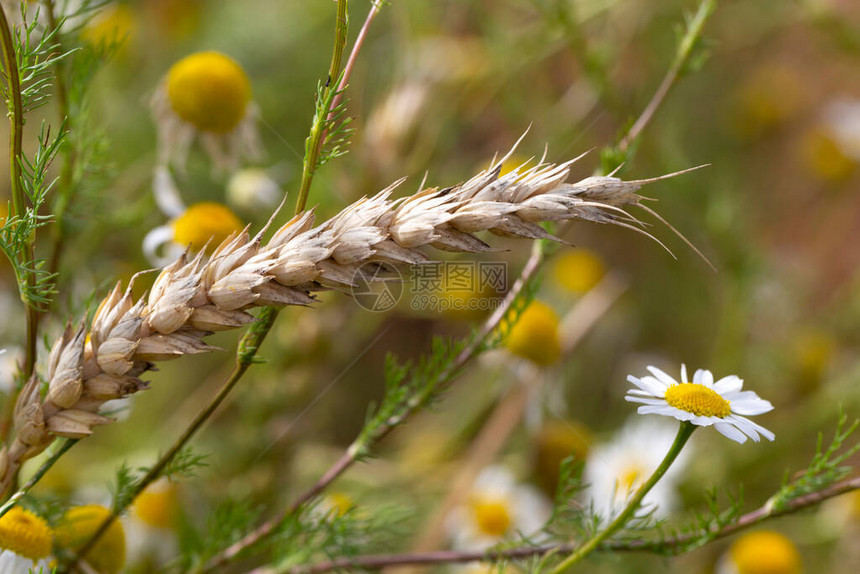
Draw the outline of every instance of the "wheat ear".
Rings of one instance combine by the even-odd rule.
[[[277,230],[267,245],[262,243],[262,232],[251,238],[247,230],[222,242],[210,257],[184,255],[161,271],[148,295],[134,302],[130,286],[124,290],[118,284],[100,304],[90,327],[69,325],[51,349],[47,368],[48,392],[41,398],[39,377],[31,378],[20,393],[14,415],[16,434],[10,446],[0,451],[0,491],[5,491],[21,464],[44,450],[56,437],[81,438],[91,435],[93,427],[113,420],[97,413],[104,402],[148,389],[148,384],[139,378],[157,362],[212,350],[203,339],[212,332],[236,328],[256,320],[247,310],[260,306],[308,305],[314,301],[313,292],[328,289],[349,290],[360,267],[370,261],[380,265],[413,265],[430,261],[421,248],[428,245],[447,251],[481,252],[492,248],[473,234],[481,231],[521,238],[558,240],[537,224],[541,222],[576,219],[642,229],[643,224],[622,208],[641,204],[640,186],[685,172],[679,172],[648,180],[624,181],[613,176],[593,176],[575,183],[564,183],[574,159],[559,165],[547,164],[499,175],[506,156],[462,185],[443,189],[427,188],[407,198],[390,199],[398,182],[370,198],[362,198],[315,228],[313,210],[301,213]]]

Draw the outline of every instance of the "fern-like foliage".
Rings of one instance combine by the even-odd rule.
[[[56,180],[48,180],[48,169],[64,139],[64,132],[52,137],[49,127],[43,122],[34,157],[21,156],[20,161],[22,187],[30,203],[22,213],[9,216],[0,228],[0,248],[12,265],[18,284],[22,299],[29,305],[40,308],[49,302],[54,292],[53,285],[54,275],[46,269],[46,260],[28,256],[28,249],[37,230],[46,225],[53,219],[50,215],[42,215],[41,211]]]
[[[816,452],[809,466],[792,479],[785,477],[781,489],[769,499],[769,505],[773,512],[779,513],[787,509],[788,505],[797,498],[823,490],[829,486],[842,479],[852,472],[852,467],[842,464],[850,457],[860,449],[860,442],[844,449],[845,444],[860,424],[860,420],[855,420],[847,427],[848,416],[842,412],[839,418],[834,436],[827,448],[823,448],[823,435],[819,433]]]

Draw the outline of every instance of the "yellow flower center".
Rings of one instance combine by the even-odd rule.
[[[538,301],[533,301],[520,317],[508,334],[505,344],[509,351],[514,354],[528,359],[541,366],[547,366],[557,361],[561,354],[561,350],[559,338],[559,319],[553,310],[548,306]]]
[[[493,537],[502,537],[507,533],[512,524],[512,518],[507,505],[506,501],[498,499],[478,498],[472,501],[471,506],[478,528],[482,534]]]
[[[243,224],[233,212],[221,204],[210,202],[203,202],[191,206],[180,216],[173,221],[174,241],[183,246],[190,246],[192,250],[199,251],[209,244],[208,251],[213,250],[232,233],[241,231]]]
[[[564,253],[558,257],[553,268],[553,277],[560,286],[569,291],[576,293],[583,293],[588,291],[596,285],[605,275],[605,267],[602,261],[595,253],[585,249],[577,249]]]
[[[232,59],[218,52],[200,52],[189,56],[174,64],[168,72],[167,83],[167,94],[173,109],[179,117],[203,131],[226,133],[232,131],[245,116],[247,106],[251,97],[250,83],[243,69]]]
[[[171,529],[174,525],[177,512],[177,492],[172,482],[154,487],[149,487],[137,497],[133,505],[133,511],[136,517],[144,523],[152,527],[162,529]]]
[[[768,531],[759,531],[742,536],[731,546],[730,555],[739,574],[799,574],[803,570],[800,556],[792,542],[784,536],[776,532]]]
[[[7,512],[0,520],[0,549],[9,550],[18,555],[36,561],[46,558],[50,554],[52,545],[52,530],[43,519],[28,511],[16,506]]]
[[[721,397],[717,392],[702,385],[690,383],[681,383],[669,387],[665,393],[665,399],[670,406],[700,416],[726,418],[731,412],[730,402]]]
[[[70,508],[63,517],[56,529],[56,542],[59,548],[76,551],[82,547],[110,513],[109,509],[96,505],[87,505]],[[121,571],[125,563],[126,551],[126,545],[124,529],[120,521],[114,520],[107,531],[87,554],[87,560],[92,567],[101,574],[116,574]]]

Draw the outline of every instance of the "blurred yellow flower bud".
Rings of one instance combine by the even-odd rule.
[[[597,254],[587,249],[577,249],[564,252],[557,257],[552,268],[552,275],[557,284],[563,288],[575,293],[584,293],[590,290],[602,279],[606,272],[605,266]]]
[[[506,337],[505,345],[511,353],[527,359],[541,366],[547,366],[557,361],[561,354],[561,350],[559,338],[559,319],[555,312],[547,305],[538,301],[533,301],[521,315]]]
[[[192,251],[201,251],[208,243],[210,251],[216,247],[231,234],[241,231],[244,226],[237,216],[228,208],[220,204],[212,202],[203,202],[188,207],[185,212],[175,219],[172,223],[174,243],[184,246],[191,246]]]
[[[743,535],[734,542],[729,550],[727,560],[730,565],[725,571],[740,574],[799,574],[802,570],[802,564],[800,556],[794,544],[785,536],[776,532],[763,530]]]
[[[98,505],[84,505],[70,508],[62,518],[56,529],[55,540],[58,547],[66,550],[77,551],[87,542],[96,530],[110,513],[108,509]],[[104,534],[87,554],[87,561],[99,574],[116,574],[121,571],[125,563],[126,555],[126,543],[124,530],[122,524],[119,520],[115,520]]]
[[[200,130],[223,134],[232,131],[243,119],[251,97],[250,83],[244,71],[235,61],[223,54],[213,51],[195,53],[181,60],[172,66],[168,73],[167,82],[167,92],[172,107],[178,116]]]

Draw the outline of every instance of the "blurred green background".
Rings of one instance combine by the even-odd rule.
[[[668,96],[619,174],[626,179],[647,178],[705,163],[708,167],[642,189],[660,202],[649,204],[714,262],[716,274],[660,222],[648,229],[677,255],[677,261],[654,242],[624,229],[579,222],[564,230],[563,239],[594,254],[605,272],[624,281],[627,289],[572,352],[543,371],[544,385],[498,457],[523,480],[541,482],[533,468],[541,426],[557,418],[576,422],[594,443],[607,441],[634,411],[623,399],[627,377],[654,363],[676,376],[681,362],[722,375],[737,374],[776,409],[756,420],[777,434],[776,443],[738,446],[713,432],[697,432],[681,493],[690,512],[703,503],[705,486],[744,492],[746,509],[755,508],[812,457],[819,431],[832,435],[840,409],[856,417],[860,396],[857,350],[860,319],[860,194],[860,6],[851,1],[722,1],[706,26],[701,68],[684,76]],[[408,175],[398,194],[413,193],[426,176],[427,185],[449,186],[468,179],[530,130],[514,154],[520,163],[537,156],[558,163],[597,148],[573,167],[572,181],[593,174],[600,166],[600,148],[614,144],[645,107],[673,59],[683,15],[697,9],[693,2],[530,0],[391,1],[374,21],[349,83],[347,108],[355,129],[348,155],[327,164],[317,175],[310,196],[320,222],[353,201]],[[157,131],[148,103],[171,64],[196,50],[219,50],[241,63],[251,81],[266,157],[258,163],[294,200],[317,82],[329,67],[335,3],[276,0],[187,2],[153,1],[111,4],[94,34],[116,29],[128,34],[126,43],[93,80],[94,116],[108,134],[112,179],[98,200],[77,206],[55,311],[46,329],[52,340],[69,314],[80,314],[93,289],[99,299],[113,281],[148,267],[140,248],[145,233],[166,221],[151,194]],[[197,440],[194,448],[211,456],[200,476],[180,484],[180,506],[189,523],[202,522],[218,500],[233,497],[277,508],[313,482],[356,435],[371,403],[382,395],[385,353],[412,359],[428,351],[431,336],[466,336],[485,314],[412,311],[408,287],[399,305],[384,313],[370,313],[340,293],[322,293],[315,308],[284,310],[255,367]],[[512,356],[501,350],[470,369],[444,401],[384,442],[379,458],[356,468],[335,487],[369,510],[384,499],[417,511],[387,551],[404,549],[454,475],[471,440],[511,384]],[[76,495],[106,485],[118,463],[146,464],[173,439],[231,369],[237,333],[212,337],[225,351],[165,364],[151,377],[153,389],[134,398],[129,419],[99,430],[62,460],[40,488]],[[832,523],[833,511],[815,510],[770,524],[797,544],[807,572],[856,572],[860,559],[855,543],[860,517],[856,504],[848,523]],[[721,541],[676,560],[627,555],[593,560],[591,572],[711,572],[729,541]],[[213,176],[207,156],[195,145],[185,174],[175,174],[184,201],[227,201],[227,175]],[[548,259],[537,296],[562,317],[584,297],[560,285],[554,267],[567,246]],[[2,346],[13,352],[23,339],[23,313],[4,262]],[[479,259],[506,262],[511,282],[528,256],[530,244],[493,237],[487,241],[502,249]],[[351,1],[350,43],[355,37],[371,3]],[[242,219],[259,229],[271,212],[233,207]],[[53,121],[57,110],[47,106],[36,114]],[[8,197],[8,177],[0,173],[0,195]]]

